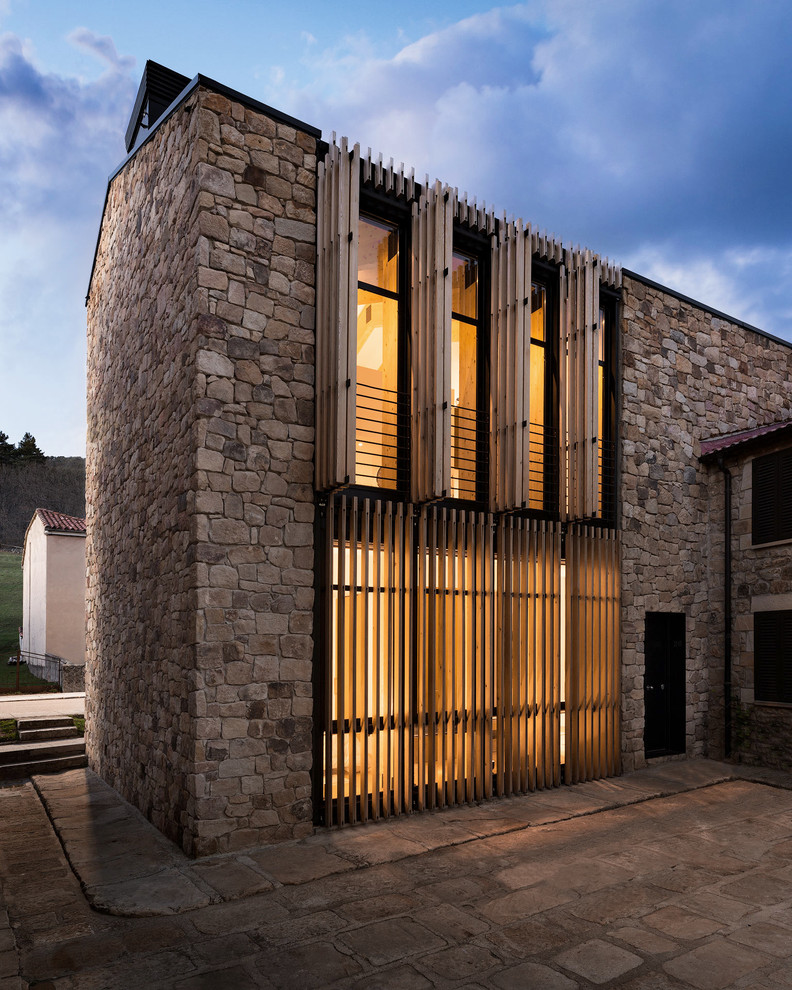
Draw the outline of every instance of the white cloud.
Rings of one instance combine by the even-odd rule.
[[[83,29],[76,40],[107,66],[97,81],[82,81],[41,71],[20,39],[8,34],[0,37],[0,227],[0,364],[8,373],[4,385],[0,428],[16,439],[29,429],[47,454],[81,454],[84,442],[85,294],[107,176],[124,155],[123,132],[137,86],[127,72],[133,60],[118,55],[110,38],[99,38]]]
[[[792,155],[792,117],[788,109],[792,64],[788,57],[792,7],[778,0],[756,5],[721,4],[720,0],[665,0],[582,2],[578,0],[536,0],[475,15],[404,46],[392,59],[377,58],[363,36],[349,38],[336,49],[312,52],[313,81],[302,89],[292,88],[289,71],[267,100],[307,120],[412,165],[419,175],[437,176],[504,210],[618,259],[637,256],[646,244],[663,244],[669,258],[680,259],[672,273],[717,257],[706,283],[718,297],[708,301],[725,310],[733,303],[773,317],[776,332],[792,336],[787,307],[763,305],[761,291],[754,302],[717,275],[721,266],[738,271],[725,255],[748,244],[785,253],[792,242],[792,198],[787,193],[789,160]],[[749,274],[765,286],[770,272],[755,264]]]
[[[112,38],[98,35],[83,26],[75,29],[67,36],[67,40],[75,46],[82,49],[104,61],[114,71],[125,72],[135,67],[136,61],[133,56],[119,56]]]

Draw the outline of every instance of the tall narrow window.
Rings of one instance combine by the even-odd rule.
[[[545,507],[545,468],[549,442],[546,433],[545,411],[546,397],[545,387],[547,370],[546,353],[547,331],[547,290],[542,284],[532,283],[531,290],[530,394],[530,444],[529,508],[542,511]]]
[[[451,426],[451,494],[456,498],[473,499],[477,497],[477,480],[481,464],[481,451],[487,440],[482,434],[479,396],[480,364],[479,264],[477,258],[455,252],[453,256],[452,283]]]
[[[601,304],[599,312],[598,394],[598,493],[597,516],[608,523],[613,523],[615,499],[615,416],[616,388],[613,374],[614,362],[612,352],[614,344],[614,329],[616,318],[616,300],[601,289],[600,294]]]
[[[359,226],[358,271],[356,462],[356,476],[360,484],[385,489],[396,489],[399,485],[399,464],[404,455],[399,449],[400,402],[399,397],[399,229],[397,225],[361,216]]]

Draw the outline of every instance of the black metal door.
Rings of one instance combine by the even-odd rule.
[[[647,611],[645,629],[645,670],[644,693],[645,717],[644,740],[646,758],[685,752],[685,670],[686,666],[685,643],[685,614]]]

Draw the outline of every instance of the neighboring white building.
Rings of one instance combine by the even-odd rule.
[[[36,667],[35,657],[59,657],[77,665],[85,664],[85,608],[86,570],[85,564],[86,520],[38,507],[26,531],[23,552],[23,625],[20,642],[22,652],[29,655],[28,664]]]

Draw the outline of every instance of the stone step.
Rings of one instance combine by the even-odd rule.
[[[20,742],[33,742],[47,740],[54,740],[79,737],[80,733],[72,722],[71,726],[66,726],[62,728],[50,728],[20,729],[18,732]]]
[[[62,741],[58,740],[35,742],[21,742],[0,746],[0,768],[12,766],[16,764],[44,761],[64,757],[82,756],[85,752],[85,740],[81,738],[77,740]]]
[[[5,765],[0,765],[0,781],[17,780],[35,775],[53,773],[80,768],[87,766],[87,758],[84,753],[47,759],[38,759],[33,761],[16,763]]]
[[[19,718],[17,721],[17,727],[20,732],[29,730],[67,728],[74,726],[72,718],[68,716],[49,716],[47,717],[31,717]]]

